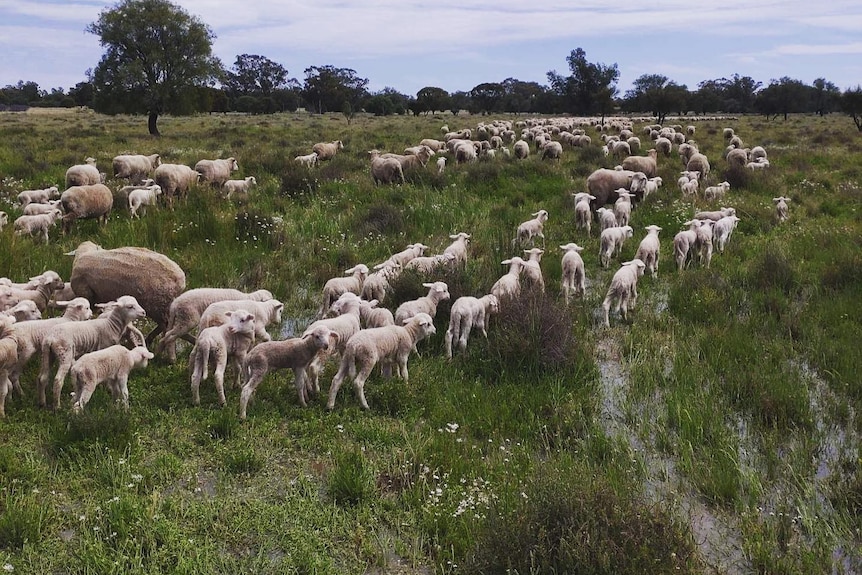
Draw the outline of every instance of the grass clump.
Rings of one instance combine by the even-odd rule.
[[[373,474],[364,454],[357,446],[350,449],[345,449],[336,455],[333,468],[328,479],[328,488],[330,496],[337,504],[351,506],[358,505],[371,499],[375,492],[375,486]]]
[[[25,492],[7,485],[4,496],[0,501],[0,548],[12,550],[20,549],[27,545],[35,545],[39,543],[52,521],[52,507],[42,500],[38,491]]]

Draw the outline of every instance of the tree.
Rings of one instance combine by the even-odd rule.
[[[644,74],[635,80],[632,89],[626,92],[625,101],[625,106],[628,111],[648,111],[657,117],[657,124],[663,124],[667,114],[672,111],[680,111],[684,109],[688,98],[688,91],[685,85],[680,86],[663,75],[657,74]]]
[[[840,89],[833,83],[823,78],[816,78],[813,83],[813,87],[812,102],[815,112],[822,117],[827,113],[832,112],[836,107],[841,97]]]
[[[123,0],[113,8],[103,11],[96,22],[90,24],[85,31],[99,36],[101,45],[107,50],[93,72],[95,110],[110,113],[147,113],[149,133],[158,137],[157,119],[163,113],[185,114],[194,112],[201,103],[198,90],[212,83],[221,72],[220,62],[212,54],[213,31],[199,19],[167,0]]]
[[[501,102],[504,95],[504,89],[501,83],[483,83],[476,86],[470,91],[470,95],[473,105],[472,111],[484,113],[482,114],[498,111],[498,107]]]
[[[449,108],[451,104],[449,93],[445,90],[441,88],[428,86],[421,89],[417,92],[416,99],[416,108],[422,112],[429,112],[434,113],[438,111],[442,112]]]
[[[551,111],[549,110],[542,110],[542,106],[547,105],[547,97],[548,89],[536,82],[526,82],[511,78],[507,78],[502,83],[504,94],[501,106],[503,111],[518,113],[533,113],[541,111]]]
[[[758,93],[755,102],[755,109],[768,117],[772,115],[773,119],[782,113],[786,122],[789,113],[805,111],[810,89],[802,82],[785,76],[778,80],[772,80],[769,86]]]
[[[249,95],[259,97],[270,97],[275,90],[286,86],[288,70],[281,65],[263,56],[257,55],[244,54],[238,55],[232,69],[226,73],[225,86],[233,96]]]
[[[570,53],[566,60],[572,73],[570,76],[562,76],[555,71],[548,72],[547,76],[553,90],[562,98],[564,106],[572,113],[586,115],[601,114],[602,118],[613,109],[614,104],[613,100],[617,93],[616,84],[619,78],[619,72],[616,62],[611,67],[600,63],[591,63],[586,60],[586,54],[583,49],[578,48]]]
[[[355,70],[347,68],[337,68],[330,65],[325,66],[312,66],[305,69],[306,78],[302,92],[307,108],[322,114],[329,111],[336,112],[345,112],[344,103],[349,104],[351,111],[359,109],[367,94],[366,87],[369,79],[358,77]]]
[[[858,86],[854,89],[848,89],[841,95],[841,107],[844,112],[852,117],[858,131],[862,132],[862,87]]]

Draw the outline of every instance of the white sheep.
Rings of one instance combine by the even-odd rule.
[[[445,169],[446,161],[446,157],[442,156],[441,157],[437,159],[436,163],[437,169],[438,174],[443,174]]]
[[[130,372],[135,368],[146,368],[150,359],[155,356],[144,346],[139,346],[129,349],[122,345],[117,344],[104,349],[91,352],[83,355],[75,362],[70,371],[70,382],[75,390],[75,400],[72,408],[74,412],[81,412],[89,401],[95,389],[99,383],[107,383],[113,399],[118,400],[126,410],[129,406],[128,380]]]
[[[548,213],[544,208],[532,214],[534,218],[521,223],[517,228],[516,236],[511,244],[519,243],[522,245],[528,241],[532,241],[533,237],[541,237],[544,246],[545,238],[543,232],[543,226],[548,218]]]
[[[449,238],[454,241],[444,249],[443,254],[453,254],[455,257],[453,263],[457,265],[462,265],[466,264],[467,258],[468,246],[471,236],[464,232],[459,232],[458,234],[450,235]]]
[[[291,369],[294,373],[294,384],[300,404],[307,407],[308,391],[305,379],[305,371],[317,354],[337,345],[339,335],[330,331],[327,326],[319,326],[302,336],[281,341],[264,342],[254,347],[246,356],[242,366],[242,370],[244,381],[240,398],[240,419],[245,420],[247,415],[247,405],[259,385],[267,374],[278,369]]]
[[[466,348],[471,329],[476,327],[487,340],[487,331],[491,315],[499,312],[499,301],[495,295],[488,294],[479,298],[468,296],[459,297],[451,306],[449,326],[445,334],[444,345],[447,358],[452,359],[452,344],[455,340],[462,353]]]
[[[318,156],[318,161],[327,161],[332,159],[336,155],[338,151],[345,147],[340,139],[335,141],[326,143],[317,143],[313,145],[312,149]]]
[[[0,211],[0,230],[1,232],[3,228],[7,223],[8,225],[8,214],[4,211]]]
[[[60,194],[59,189],[55,186],[50,186],[52,187],[41,189],[27,190],[20,192],[17,196],[17,201],[22,208],[31,203],[45,203],[54,198],[58,198]]]
[[[389,157],[382,157],[377,149],[369,152],[371,160],[370,169],[375,185],[383,184],[404,183],[404,177],[402,165],[397,159]]]
[[[248,194],[252,188],[256,186],[257,182],[255,176],[249,176],[241,180],[228,180],[224,182],[223,189],[226,198],[230,199],[233,194],[241,195],[242,194]]]
[[[347,277],[338,277],[327,280],[324,286],[322,304],[317,317],[324,317],[334,302],[345,292],[350,292],[357,295],[361,295],[364,282],[368,274],[369,270],[367,266],[363,264],[358,264],[344,272]]]
[[[591,234],[591,227],[592,215],[590,207],[590,201],[597,199],[588,193],[584,192],[572,193],[575,199],[575,213],[576,229],[586,229],[588,236]]]
[[[641,241],[637,250],[635,258],[644,262],[646,268],[653,277],[657,277],[660,254],[660,249],[659,232],[663,229],[655,225],[650,225],[646,227],[647,234]]]
[[[453,266],[456,262],[457,258],[456,254],[451,252],[429,256],[421,256],[411,259],[403,268],[414,270],[421,276],[428,276],[439,269],[437,268]]]
[[[261,341],[270,341],[271,337],[266,330],[266,325],[280,324],[283,308],[283,303],[275,299],[271,299],[263,301],[257,301],[250,299],[226,300],[213,303],[208,306],[201,316],[199,323],[199,330],[201,331],[207,328],[224,324],[228,321],[229,316],[228,312],[236,311],[241,309],[253,314],[255,326],[255,338]]]
[[[55,209],[61,209],[61,202],[58,198],[57,200],[51,200],[46,203],[30,203],[25,206],[22,211],[22,215],[37,215],[49,213]]]
[[[60,198],[64,210],[63,223],[64,233],[68,232],[77,219],[96,219],[102,224],[106,224],[113,205],[113,193],[106,185],[98,183],[90,185],[73,186],[64,191]]]
[[[781,196],[772,199],[775,204],[775,219],[779,222],[783,222],[787,220],[789,216],[789,209],[787,203],[791,201],[791,198]]]
[[[761,162],[765,160],[768,162],[766,150],[761,146],[754,146],[749,152],[749,160],[753,162]]]
[[[600,250],[599,255],[602,267],[609,268],[610,259],[615,255],[620,253],[627,238],[633,237],[633,230],[631,226],[622,226],[612,227],[602,230],[600,238]]]
[[[716,221],[726,216],[735,215],[735,209],[731,207],[723,207],[718,210],[710,211],[701,211],[696,213],[693,217],[694,220],[711,220]]]
[[[10,307],[24,300],[33,301],[41,312],[45,312],[55,291],[64,287],[64,283],[58,274],[51,269],[39,275],[31,278],[30,281],[23,287],[10,286],[8,293],[14,303],[10,303]]]
[[[57,221],[63,218],[63,214],[61,210],[55,208],[46,213],[35,215],[23,215],[18,217],[14,223],[15,235],[40,235],[46,245],[49,241],[49,230],[55,225]]]
[[[696,229],[700,220],[695,219],[684,223],[690,228],[679,232],[674,236],[673,244],[674,250],[674,256],[678,270],[680,272],[685,268],[689,253],[696,244],[697,238]]]
[[[4,310],[0,310],[0,315],[8,317],[14,317],[19,324],[23,322],[34,321],[42,319],[42,315],[35,301],[31,300],[23,300],[8,309]]]
[[[365,328],[380,327],[387,325],[395,325],[394,317],[391,311],[386,308],[380,307],[378,300],[374,299],[369,301],[362,299],[360,301],[360,319],[361,323]]]
[[[599,220],[600,228],[600,232],[612,227],[617,227],[618,223],[613,210],[605,207],[599,207],[596,213]]]
[[[308,386],[315,393],[319,392],[319,375],[329,357],[342,354],[347,341],[360,330],[361,298],[351,292],[345,292],[332,304],[330,311],[336,316],[317,320],[309,325],[303,333],[304,336],[320,326],[325,326],[338,336],[337,345],[324,351],[320,350],[306,370]]]
[[[540,264],[541,258],[544,252],[542,249],[534,247],[529,250],[524,250],[524,252],[529,258],[524,261],[522,271],[523,274],[531,286],[537,288],[544,294],[545,286]]]
[[[128,204],[131,217],[136,218],[141,218],[138,214],[138,209],[145,217],[147,206],[151,206],[156,205],[158,197],[162,191],[160,186],[154,184],[145,188],[140,188],[131,190],[128,196]]]
[[[641,260],[635,259],[624,263],[614,275],[605,298],[602,303],[604,322],[605,327],[610,327],[609,320],[609,313],[612,305],[615,304],[615,312],[621,311],[623,321],[628,321],[628,310],[635,308],[637,297],[637,279],[644,274],[645,264]]]
[[[754,171],[755,170],[764,170],[770,167],[770,163],[767,159],[763,159],[759,161],[749,162],[745,165],[747,169]]]
[[[513,258],[502,261],[501,264],[510,266],[508,272],[498,279],[492,287],[490,291],[502,302],[505,298],[516,298],[520,296],[520,275],[524,264],[524,260],[518,256],[514,256]]]
[[[395,280],[401,273],[402,267],[399,263],[388,260],[374,266],[375,271],[369,274],[364,283],[362,288],[361,297],[366,300],[376,300],[381,303],[385,300],[387,290],[390,288],[390,282]]]
[[[175,197],[185,197],[191,187],[199,182],[201,177],[200,173],[188,166],[181,164],[162,164],[154,170],[153,180],[162,188],[163,195],[169,206],[173,206],[173,201]]]
[[[563,149],[561,144],[557,141],[550,141],[542,145],[540,159],[560,159],[562,155]]]
[[[686,171],[697,171],[700,175],[700,180],[706,182],[708,178],[711,168],[707,157],[703,154],[699,152],[695,152],[686,164]]]
[[[391,255],[385,262],[374,267],[376,268],[383,266],[393,264],[399,265],[403,268],[412,259],[418,257],[423,256],[425,251],[429,246],[425,245],[419,242],[408,245],[404,250]]]
[[[651,194],[657,192],[659,188],[661,188],[663,184],[663,179],[659,176],[648,179],[645,185],[643,193],[643,198],[645,199]]]
[[[229,179],[232,172],[239,170],[239,164],[233,156],[225,159],[213,159],[215,160],[204,159],[199,161],[195,164],[194,169],[200,176],[200,181],[209,183],[216,186],[223,186],[225,182]]]
[[[719,184],[707,187],[704,191],[704,197],[707,201],[722,200],[726,194],[730,189],[731,186],[729,182],[724,181]]]
[[[440,281],[429,283],[424,283],[421,285],[429,290],[426,295],[416,299],[404,302],[396,309],[394,316],[396,325],[401,325],[407,319],[421,313],[427,314],[433,318],[436,314],[436,312],[439,302],[450,299],[447,283]]]
[[[631,217],[632,203],[631,199],[635,196],[623,189],[617,191],[618,196],[613,209],[618,226],[623,226],[628,225]]]
[[[96,165],[96,160],[91,157],[85,158],[85,164],[80,164],[72,166],[65,172],[65,180],[66,188],[77,186],[81,186],[98,184],[103,182],[103,178]]]
[[[306,168],[310,168],[315,167],[318,163],[318,155],[316,152],[312,152],[312,153],[304,155],[299,155],[294,158],[294,161],[299,163]]]
[[[522,140],[517,140],[514,144],[513,148],[515,157],[518,159],[524,159],[528,157],[530,152],[530,146],[526,141]]]
[[[584,248],[574,243],[570,243],[559,246],[563,253],[561,262],[562,288],[567,306],[572,292],[579,296],[583,296],[585,292],[585,268],[583,260],[580,253]]]
[[[737,224],[741,219],[734,215],[730,215],[717,220],[713,228],[714,239],[717,244],[719,252],[723,252]]]
[[[161,164],[160,154],[144,155],[135,155],[118,155],[113,158],[112,163],[115,178],[126,178],[135,183],[140,182]]]
[[[353,384],[361,405],[365,409],[369,409],[364,392],[364,384],[376,364],[381,361],[390,364],[395,363],[400,377],[408,384],[408,371],[407,366],[409,355],[419,341],[437,332],[432,319],[427,313],[421,313],[404,321],[404,325],[395,325],[363,330],[352,337],[347,343],[339,369],[331,383],[326,409],[333,410],[338,390],[346,377],[354,378]]]
[[[228,362],[231,358],[236,369],[236,388],[240,383],[242,362],[254,343],[256,326],[255,315],[243,309],[225,312],[228,321],[221,325],[206,328],[201,331],[189,357],[189,365],[192,370],[191,379],[192,400],[194,405],[200,405],[199,384],[208,378],[208,368],[211,360],[215,361],[214,379],[220,405],[224,406],[226,402],[224,391],[224,375]]]
[[[700,263],[709,269],[713,250],[713,228],[716,220],[696,220],[697,223],[694,229],[696,237],[696,245],[698,258]]]

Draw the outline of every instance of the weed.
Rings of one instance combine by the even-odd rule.
[[[341,505],[357,505],[371,499],[375,492],[375,483],[373,474],[362,450],[356,447],[343,450],[336,455],[333,467],[329,475],[328,482],[329,493],[335,502]]]

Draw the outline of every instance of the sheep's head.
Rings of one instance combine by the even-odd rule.
[[[538,262],[541,260],[541,257],[544,252],[544,250],[540,248],[535,247],[528,250],[524,250],[524,252],[528,257],[531,260]]]
[[[253,333],[255,328],[255,315],[246,310],[238,309],[240,310],[229,311],[225,314],[228,318],[228,331],[233,334],[240,333]]]
[[[546,210],[542,209],[532,214],[538,221],[543,222],[547,221],[548,217],[548,213]]]
[[[319,349],[326,350],[337,345],[339,339],[339,335],[323,325],[319,325],[310,332],[304,335],[302,339],[306,340],[311,339],[314,348]]]
[[[128,351],[135,367],[140,368],[146,368],[148,364],[148,361],[154,358],[154,354],[148,350],[145,346],[138,346]]]
[[[583,247],[577,245],[576,243],[571,242],[564,245],[559,245],[561,251],[565,252],[574,251],[579,252],[583,251]]]
[[[146,317],[146,312],[140,305],[134,296],[125,295],[120,297],[115,301],[96,305],[105,313],[118,314],[128,322],[141,318]]]
[[[645,263],[641,260],[637,258],[633,259],[633,260],[623,263],[622,266],[629,266],[635,269],[638,276],[642,276],[644,272],[645,267]]]
[[[448,300],[450,296],[448,289],[448,285],[444,282],[439,281],[431,283],[422,283],[423,287],[429,288],[429,297],[435,297],[438,301],[443,300]]]
[[[429,314],[423,312],[404,320],[403,324],[414,324],[418,326],[422,337],[426,337],[436,333],[436,329],[433,323],[433,320]]]
[[[89,301],[85,298],[79,297],[69,301],[59,301],[55,302],[56,307],[65,308],[64,318],[71,319],[74,321],[83,321],[92,318],[92,310]]]
[[[662,229],[661,227],[654,225],[648,225],[650,226],[646,226],[645,230],[649,233],[655,233],[657,236]]]

